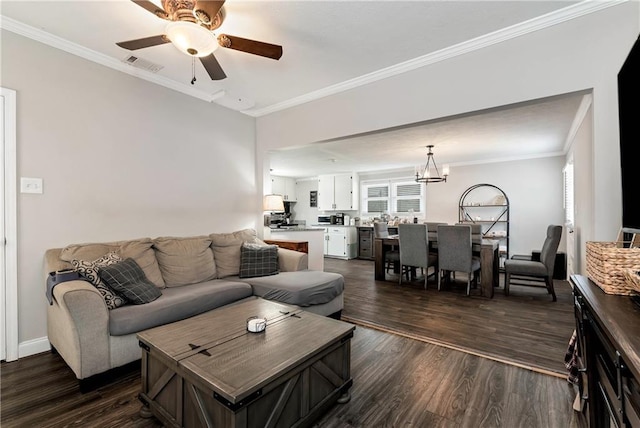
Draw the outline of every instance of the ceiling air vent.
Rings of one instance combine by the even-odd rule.
[[[122,61],[133,66],[137,68],[149,71],[153,73],[157,72],[163,68],[163,66],[156,64],[144,59],[131,55],[127,57]]]

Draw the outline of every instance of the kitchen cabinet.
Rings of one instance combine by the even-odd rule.
[[[296,182],[295,178],[286,177],[278,176],[271,176],[272,186],[272,194],[279,194],[283,196],[283,200],[293,202],[297,201],[296,188]]]
[[[359,245],[358,248],[358,258],[363,259],[374,260],[373,228],[367,227],[369,228],[358,228]]]
[[[347,173],[343,174],[321,175],[318,179],[318,202],[317,209],[323,211],[345,211],[358,210],[359,202],[359,180],[357,174],[353,173]]]
[[[358,258],[363,259],[372,260],[376,259],[375,258],[374,231],[372,226],[365,226],[363,227],[358,227]],[[388,233],[391,235],[398,235],[398,228],[393,226],[388,226]]]
[[[346,259],[354,259],[357,255],[357,249],[358,245],[357,240],[357,231],[355,227],[345,226],[333,226],[325,229],[325,250],[324,252],[325,256]]]

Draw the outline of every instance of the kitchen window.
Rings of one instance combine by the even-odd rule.
[[[424,213],[424,186],[416,182],[412,179],[403,178],[403,179],[364,181],[361,184],[362,204],[363,210],[360,215],[368,215],[372,216],[387,213],[393,216],[399,216],[418,215]]]

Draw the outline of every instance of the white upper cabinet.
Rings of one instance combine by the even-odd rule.
[[[325,211],[347,211],[358,210],[359,196],[359,182],[357,174],[352,173],[343,174],[321,175],[318,179],[318,210]]]
[[[284,201],[297,201],[296,190],[296,182],[295,178],[276,176],[271,176],[272,184],[272,193],[282,195]]]

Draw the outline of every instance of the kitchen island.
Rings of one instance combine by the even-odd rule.
[[[279,240],[308,241],[308,251],[309,269],[323,271],[324,267],[324,228],[318,227],[296,226],[287,226],[279,228],[272,228],[268,229],[269,236],[265,235],[265,239]]]

